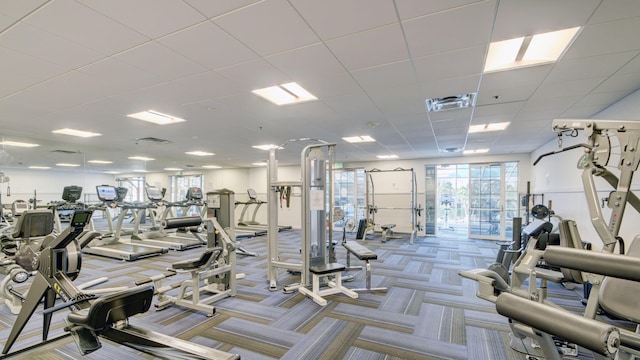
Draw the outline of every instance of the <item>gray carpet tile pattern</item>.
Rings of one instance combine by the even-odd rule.
[[[377,236],[361,242],[378,254],[378,260],[372,261],[372,287],[387,286],[388,292],[360,293],[358,300],[341,295],[330,295],[327,307],[322,307],[297,292],[286,294],[281,291],[269,291],[266,278],[267,258],[267,239],[263,236],[241,240],[242,247],[260,254],[256,257],[238,256],[236,269],[245,276],[238,280],[237,296],[216,302],[217,314],[209,318],[205,314],[173,306],[162,311],[151,310],[129,320],[132,324],[210,347],[239,354],[245,359],[265,360],[270,359],[478,359],[483,360],[522,359],[523,355],[510,349],[508,320],[496,313],[494,305],[475,296],[477,285],[472,281],[457,276],[459,269],[483,268],[494,261],[497,249],[492,241],[446,238],[416,238],[412,245],[407,238],[390,240],[383,244]],[[197,257],[202,248],[183,251],[173,251],[160,256],[128,262],[88,255],[84,255],[82,272],[76,284],[106,275],[110,280],[98,287],[132,286],[134,281],[163,272],[173,262]],[[32,359],[148,359],[153,357],[103,340],[103,348],[81,358],[72,339],[65,338],[16,357]],[[39,343],[41,336],[42,309],[38,309],[13,349]],[[279,233],[284,259],[299,261],[300,231],[293,230]],[[582,306],[577,292],[559,288],[550,288],[549,293],[558,299],[562,305],[579,311]],[[3,304],[0,308],[0,338],[7,339],[14,317]],[[66,309],[54,315],[51,336],[62,335]],[[365,286],[364,271],[352,271],[353,281],[344,283],[347,287],[360,288]],[[297,275],[281,271],[278,286],[297,282]],[[338,244],[336,251],[338,261],[345,263],[345,249]],[[187,275],[177,275],[170,282],[187,279]],[[363,265],[356,259],[352,258],[352,265]],[[27,285],[16,287],[23,292]],[[338,241],[342,234],[335,234]]]

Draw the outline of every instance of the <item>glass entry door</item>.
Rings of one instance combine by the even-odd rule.
[[[513,231],[512,224],[512,218],[517,215],[518,196],[517,189],[517,161],[508,163],[470,164],[469,220],[469,237],[481,239],[501,239],[510,238]]]
[[[359,219],[365,218],[364,209],[364,196],[365,178],[363,169],[334,169],[334,207],[342,209],[345,215],[343,219],[334,223],[334,230],[341,231],[344,227],[348,231],[356,231]]]

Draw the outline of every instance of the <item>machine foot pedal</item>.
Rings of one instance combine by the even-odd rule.
[[[76,343],[79,350],[82,355],[86,355],[97,350],[101,348],[101,344],[99,339],[97,335],[93,331],[83,327],[79,326],[73,326],[68,329]]]

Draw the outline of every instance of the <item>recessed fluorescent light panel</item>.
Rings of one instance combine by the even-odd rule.
[[[180,171],[183,169],[179,168],[167,167],[169,168],[164,168],[165,171]]]
[[[252,163],[252,165],[257,166],[267,166],[267,162],[256,162]]]
[[[425,100],[426,106],[428,112],[437,112],[451,110],[465,109],[471,107],[475,105],[476,93],[468,93],[464,94],[444,97],[442,98],[434,98]]]
[[[202,168],[211,169],[218,169],[222,167],[215,165],[214,165],[203,165]]]
[[[291,82],[283,84],[255,90],[252,90],[253,93],[277,105],[285,105],[309,101],[313,100],[317,100],[317,98],[295,82]]]
[[[119,174],[122,172],[114,171],[105,171],[102,173],[109,174]]]
[[[468,132],[471,133],[487,132],[496,131],[500,131],[504,130],[509,126],[510,122],[503,122],[499,123],[491,123],[485,124],[471,125]]]
[[[113,162],[114,161],[100,160],[89,160],[88,163],[97,164],[112,164]]]
[[[100,136],[103,134],[92,132],[73,129],[65,128],[61,129],[52,131],[52,133],[59,134],[67,135],[85,138]]]
[[[130,156],[132,157],[128,157],[128,159],[134,160],[151,161],[156,160],[153,158],[141,156]]]
[[[149,122],[160,125],[165,125],[177,123],[186,121],[184,119],[180,118],[170,115],[161,113],[157,111],[151,110],[140,112],[126,115],[129,117]]]
[[[63,167],[77,167],[81,166],[79,164],[67,163],[57,163],[56,166]]]
[[[39,144],[29,143],[13,141],[1,141],[0,144],[1,145],[19,147],[27,147],[25,148],[35,147],[39,146]]]
[[[539,34],[501,41],[491,43],[489,49],[485,65],[484,72],[497,71],[542,64],[557,61],[571,43],[578,33],[581,28],[576,27],[557,31]]]
[[[149,171],[142,169],[134,169],[133,172],[143,173],[147,173]]]
[[[32,169],[50,169],[50,167],[48,166],[30,166],[27,168]]]
[[[273,149],[283,149],[280,146],[272,144],[266,144],[264,145],[257,145],[251,146],[254,148],[267,151]]]
[[[382,159],[396,159],[399,157],[396,155],[378,155],[377,158]]]
[[[345,137],[341,138],[345,141],[351,143],[358,143],[371,142],[375,142],[375,139],[370,136],[366,135],[362,135],[364,136],[359,136]]]
[[[490,149],[486,148],[485,149],[481,149],[465,150],[464,149],[463,154],[467,155],[468,154],[477,154],[488,153]]]
[[[214,153],[202,151],[188,151],[190,152],[185,152],[185,154],[197,156],[211,156],[215,155]]]

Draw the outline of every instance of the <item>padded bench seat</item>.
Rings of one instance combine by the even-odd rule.
[[[197,269],[208,264],[212,259],[212,258],[217,259],[223,249],[218,247],[216,248],[209,248],[205,250],[199,258],[180,261],[172,264],[172,268],[176,270],[190,270]]]
[[[377,254],[371,250],[362,245],[355,241],[347,241],[342,244],[348,251],[350,253],[357,257],[360,260],[377,260]]]
[[[304,286],[300,286],[298,290],[300,293],[313,299],[313,301],[322,306],[327,305],[327,300],[323,298],[323,296],[341,293],[353,298],[358,298],[358,294],[342,285],[342,272],[347,269],[344,265],[337,263],[329,263],[326,264],[309,267],[312,277],[312,289],[310,290]],[[331,275],[335,276],[332,281],[327,281],[328,288],[320,290],[320,278]]]
[[[313,274],[322,275],[330,274],[332,273],[345,271],[345,266],[341,264],[337,263],[329,263],[327,264],[326,264],[315,266],[310,267],[309,269]]]
[[[387,288],[384,287],[374,288],[371,287],[371,265],[369,260],[377,260],[377,254],[373,251],[355,241],[351,240],[352,241],[346,241],[342,243],[347,251],[347,267],[349,270],[360,269],[363,267],[351,267],[350,260],[350,255],[352,254],[360,260],[365,261],[365,269],[366,287],[359,289],[351,289],[354,291],[387,291]]]

